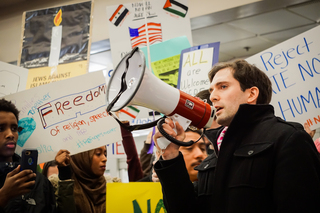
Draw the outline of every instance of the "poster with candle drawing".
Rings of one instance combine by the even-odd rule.
[[[121,132],[118,123],[110,116],[106,112],[106,103],[105,98],[107,89],[102,72],[95,72],[30,89],[10,95],[4,97],[5,99],[13,101],[20,111],[19,122],[19,126],[22,127],[17,143],[16,151],[19,155],[23,149],[37,149],[39,154],[39,163],[45,162],[54,159],[57,152],[61,149],[67,149],[73,154],[85,151],[116,142],[121,141]]]
[[[254,64],[265,72],[272,82],[272,99],[271,103],[275,109],[275,114],[287,121],[294,121],[302,124],[307,123],[312,130],[320,127],[320,42],[319,38],[320,30],[320,25],[295,37],[246,59],[249,63]]]
[[[91,24],[93,7],[91,1],[74,4],[60,6],[38,10],[24,12],[22,16],[22,32],[21,53],[19,56],[18,65],[25,68],[29,69],[29,73],[27,81],[27,89],[39,86],[61,80],[73,77],[87,73],[90,53],[89,49],[91,41]]]

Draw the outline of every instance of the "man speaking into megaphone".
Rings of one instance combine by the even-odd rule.
[[[243,60],[237,60],[232,62],[218,64],[209,72],[210,86],[210,99],[216,109],[216,122],[225,127],[216,135],[207,131],[207,138],[217,147],[215,154],[211,155],[195,168],[198,172],[198,181],[192,183],[189,178],[182,155],[179,151],[179,145],[171,143],[162,151],[162,155],[154,167],[162,186],[164,203],[168,213],[192,213],[196,212],[207,213],[227,213],[298,212],[320,212],[320,159],[312,139],[304,130],[301,124],[291,122],[287,122],[275,116],[273,106],[269,105],[272,94],[272,85],[267,75],[256,67]],[[179,123],[167,118],[162,125],[165,132],[181,142],[185,136],[183,127]],[[158,132],[154,135],[154,139],[157,144],[162,134]]]

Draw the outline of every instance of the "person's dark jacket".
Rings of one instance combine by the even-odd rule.
[[[311,137],[306,133],[300,124],[286,122],[274,116],[274,111],[272,105],[251,105],[245,104],[240,106],[224,137],[218,157],[211,155],[198,166],[198,182],[194,185],[190,182],[181,153],[177,158],[166,161],[160,159],[154,167],[162,185],[164,202],[168,213],[183,212],[241,213],[288,212],[320,212],[320,160]]]
[[[10,200],[9,202],[1,212],[10,213],[56,213],[56,208],[55,197],[52,186],[48,179],[37,171],[35,184],[33,189],[28,193]],[[13,167],[3,164],[0,169],[1,173],[0,174],[0,189],[3,185],[7,174],[13,170],[18,166],[20,161],[20,157],[16,153],[13,157]]]

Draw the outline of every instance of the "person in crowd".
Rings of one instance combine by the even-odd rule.
[[[204,139],[207,146],[207,152],[209,155],[214,153],[214,147],[216,143],[211,142],[210,139],[212,140],[218,138],[218,135],[219,133],[224,127],[218,124],[215,119],[214,119],[210,127],[206,129],[205,135]],[[209,90],[203,90],[201,91],[194,96],[197,97],[208,103],[210,106],[214,106],[213,105],[210,99],[210,94]]]
[[[74,186],[73,195],[77,212],[95,213],[106,212],[106,180],[104,173],[106,169],[107,155],[106,145],[98,148],[71,156],[69,150],[60,150],[56,156],[55,161],[58,166],[60,179],[59,184],[70,180],[74,181]],[[129,181],[136,181],[142,178],[143,175],[139,159],[133,137],[131,132],[121,127],[121,133],[124,141],[122,141],[127,158]],[[59,191],[62,187],[69,194],[70,190],[68,188],[58,186]],[[129,125],[128,121],[123,124]]]
[[[68,150],[60,150],[57,154],[55,160],[58,166],[59,170],[59,177],[62,182],[66,180],[72,179],[74,182],[74,188],[72,193],[76,208],[76,212],[96,213],[105,212],[106,210],[106,180],[104,176],[106,165],[107,160],[106,156],[107,156],[106,148],[107,147],[103,146],[98,148],[71,156]],[[58,189],[60,191],[60,185]]]
[[[143,178],[143,173],[142,168],[137,150],[133,136],[131,132],[121,127],[121,131],[122,137],[123,138],[122,142],[127,158],[127,163],[128,167],[127,167],[129,179],[129,182],[132,182],[137,181],[142,178]],[[129,121],[123,121],[122,123],[126,124],[124,125],[129,125]]]
[[[152,131],[150,131],[148,135],[146,140],[144,141],[144,145],[142,149],[141,148],[140,157],[140,162],[143,172],[143,176],[145,177],[149,177],[152,172],[153,167],[154,153],[148,154],[148,152],[151,146],[151,142],[153,133],[153,129]]]
[[[207,156],[206,146],[204,138],[202,137],[198,142],[193,144],[193,145],[185,147],[183,146],[179,147],[179,151],[182,153],[186,168],[191,182],[194,182],[198,180],[198,171],[194,169],[202,163],[202,162]],[[201,137],[203,131],[199,130],[194,130],[190,128],[187,128],[185,132],[185,136],[184,141],[186,142],[191,140],[196,141]],[[152,177],[153,182],[158,182],[159,180],[156,173],[154,171]],[[158,159],[157,157],[158,160],[160,156],[160,152],[158,150]]]
[[[58,175],[59,173],[59,171],[57,165],[55,161],[50,161],[45,163],[44,162],[43,168],[41,173],[46,177],[48,178],[50,176],[54,174]]]
[[[316,130],[311,130],[308,124],[306,123],[304,123],[304,127],[305,131],[309,134],[311,138],[313,138],[316,132]]]
[[[312,138],[313,138],[316,132],[316,130],[311,130],[308,124],[306,122],[304,125],[305,130],[311,137]],[[319,154],[320,156],[320,138],[316,138],[318,139],[314,140],[314,143],[316,147]]]
[[[52,213],[56,212],[56,203],[52,186],[46,177],[45,177],[40,173],[34,173],[30,170],[26,170],[20,171],[20,157],[15,153],[18,137],[18,131],[19,111],[13,103],[4,99],[0,99],[0,212],[12,213],[15,212],[19,213],[24,212],[30,212]],[[31,179],[35,178],[35,180]]]
[[[225,127],[221,130],[217,141],[211,140],[216,143],[215,150],[218,158],[210,156],[198,166],[198,180],[195,188],[192,183],[185,167],[183,157],[177,145],[172,143],[168,145],[166,149],[162,150],[162,155],[154,167],[162,185],[163,195],[165,206],[168,213],[183,212],[210,212],[214,213],[231,212],[235,213],[290,212],[320,212],[320,159],[313,141],[300,124],[292,122],[287,122],[274,115],[274,108],[270,104],[272,93],[272,84],[267,75],[256,67],[243,60],[236,60],[228,63],[220,63],[213,67],[209,73],[210,85],[210,99],[216,109],[216,122]],[[185,138],[185,134],[180,124],[175,122],[177,132],[173,131],[174,124],[172,120],[166,118],[166,123],[162,125],[166,132],[180,141]],[[158,132],[154,136],[155,141],[162,135]]]

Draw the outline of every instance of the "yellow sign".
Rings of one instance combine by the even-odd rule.
[[[160,79],[168,84],[173,86],[175,87],[177,86],[179,71],[180,54],[178,55],[177,55],[170,57],[157,61],[151,63],[152,69],[155,75]]]
[[[133,182],[129,183],[107,183],[107,198],[106,205],[107,213],[166,213],[162,198],[162,192],[160,183],[146,182]]]
[[[87,61],[81,61],[77,62],[69,63],[65,64],[61,64],[57,66],[51,67],[43,67],[31,69],[29,69],[29,73],[28,76],[26,89],[28,89],[46,84],[57,81],[81,75],[87,73]]]

